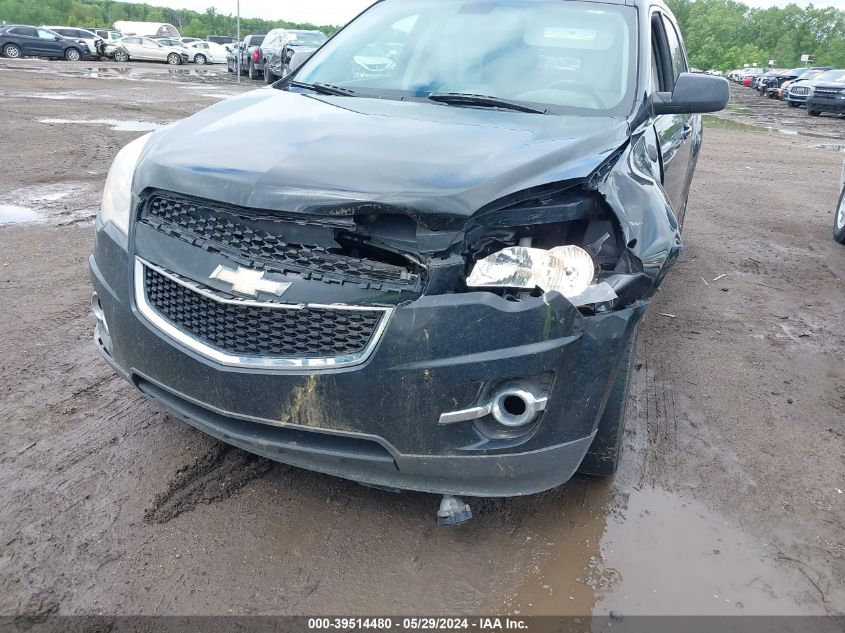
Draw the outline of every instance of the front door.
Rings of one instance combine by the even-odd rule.
[[[37,29],[39,54],[48,57],[64,57],[65,45],[63,41],[57,38],[57,36],[50,32],[42,29]]]

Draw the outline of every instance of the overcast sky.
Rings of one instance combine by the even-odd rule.
[[[329,24],[344,24],[368,6],[375,0],[241,0],[241,15],[245,17],[258,17],[270,20],[283,19],[296,22],[311,22],[318,25]],[[145,0],[150,4],[175,8],[190,9],[203,12],[210,6],[214,6],[219,13],[235,15],[236,11],[236,0]],[[790,0],[743,0],[746,4],[757,7],[782,6],[788,4]],[[834,6],[845,10],[845,0],[818,0],[812,4],[817,7]],[[798,0],[794,3],[804,6],[809,3],[805,0]]]

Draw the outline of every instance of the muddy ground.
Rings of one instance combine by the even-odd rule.
[[[86,261],[92,247],[91,216],[114,152],[144,129],[176,119],[258,83],[238,85],[218,67],[199,74],[137,64],[128,75],[116,66],[2,60],[0,75],[0,325],[0,613],[210,614],[535,613],[577,614],[694,613],[845,613],[845,328],[845,248],[831,241],[831,225],[843,154],[819,148],[818,129],[835,141],[845,129],[845,120],[824,118],[789,128],[803,134],[720,129],[711,121],[691,195],[685,230],[686,250],[647,315],[641,332],[621,471],[613,481],[577,477],[564,487],[532,498],[474,501],[475,520],[460,530],[439,529],[435,524],[436,497],[422,494],[392,494],[269,462],[220,444],[165,414],[113,374],[93,347]],[[729,118],[753,124],[752,118],[734,110]]]

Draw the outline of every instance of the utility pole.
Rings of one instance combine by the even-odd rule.
[[[241,39],[240,26],[240,0],[237,0],[237,68],[237,80],[240,85],[241,79],[241,66],[242,52],[240,48]]]

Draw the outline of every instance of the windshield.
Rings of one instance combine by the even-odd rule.
[[[290,42],[288,43],[292,46],[319,47],[327,40],[326,36],[320,33],[315,33],[295,31],[289,31]]]
[[[845,81],[845,70],[837,69],[839,70],[834,70],[826,71],[815,76],[813,81],[820,82],[841,82]]]
[[[636,11],[631,7],[580,2],[500,0],[469,1],[421,0],[391,1],[379,2],[334,37],[296,72],[296,82],[327,84],[354,91],[359,96],[377,96],[389,98],[426,98],[435,93],[456,93],[485,96],[538,106],[549,111],[623,116],[631,111],[636,79]]]

